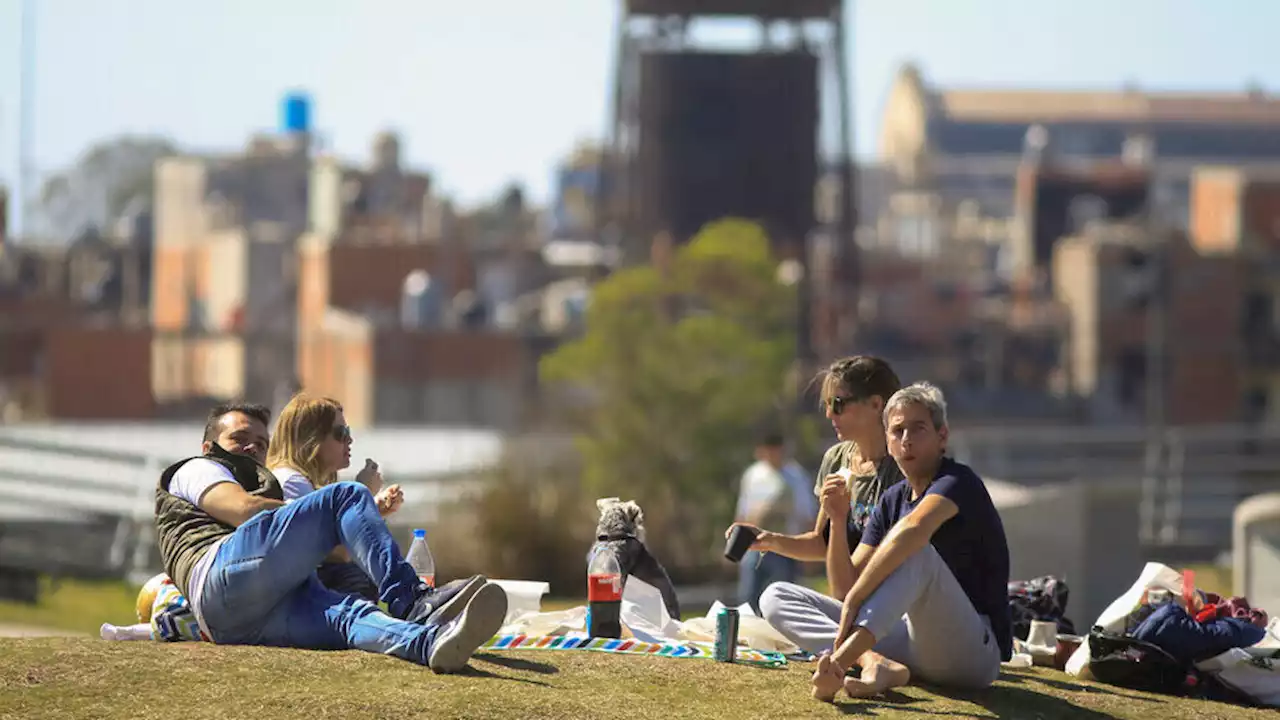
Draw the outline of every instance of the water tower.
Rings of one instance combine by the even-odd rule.
[[[313,130],[312,107],[312,100],[308,93],[296,90],[287,92],[281,100],[279,132],[282,138],[297,150],[306,150],[310,148]]]
[[[681,244],[706,223],[729,215],[755,219],[767,228],[778,255],[802,263],[800,335],[797,350],[803,361],[834,353],[849,343],[859,265],[853,232],[856,228],[849,59],[845,28],[846,10],[843,0],[623,0],[616,33],[614,98],[605,162],[611,195],[597,200],[597,235],[620,248],[624,263],[645,261],[651,239],[668,232]],[[698,45],[699,27],[733,19],[747,23],[756,39],[730,52]],[[815,215],[815,189],[821,176],[835,174],[837,205],[828,226],[820,226]],[[810,268],[811,246],[821,241],[828,263]],[[822,118],[834,118],[837,125],[822,132]],[[824,147],[819,138],[834,138]]]

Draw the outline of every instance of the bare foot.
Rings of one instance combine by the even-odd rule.
[[[812,677],[812,697],[823,702],[834,702],[835,697],[841,688],[844,677],[833,664],[829,655],[822,655],[818,660],[817,668]]]
[[[853,698],[866,698],[879,695],[890,689],[907,685],[910,679],[910,671],[906,666],[881,656],[870,658],[864,656],[862,660],[860,678],[844,678],[843,686],[847,694]]]

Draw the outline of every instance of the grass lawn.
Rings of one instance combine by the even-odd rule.
[[[34,605],[0,600],[0,624],[45,628],[82,633],[97,636],[102,622],[125,626],[136,622],[135,602],[139,588],[119,581],[90,582],[69,580],[57,581],[46,578],[42,580],[40,602]],[[557,611],[585,605],[585,598],[544,598],[542,605],[544,611]],[[684,619],[703,616],[707,608],[689,608]]]
[[[1146,694],[1078,681],[1064,674],[1042,669],[1006,672],[995,688],[983,693],[959,693],[915,686],[877,701],[843,701],[834,707],[813,702],[806,693],[811,664],[795,662],[783,671],[723,665],[704,660],[648,658],[569,651],[535,651],[481,654],[463,676],[445,677],[392,658],[357,652],[326,653],[262,648],[219,647],[200,643],[108,643],[95,638],[101,622],[132,623],[136,589],[123,583],[47,582],[39,606],[0,602],[0,623],[64,629],[93,635],[85,638],[0,639],[0,718],[147,717],[179,712],[183,718],[237,718],[263,715],[275,718],[407,718],[411,717],[524,718],[835,717],[846,714],[889,717],[1092,718],[1274,718],[1276,713]],[[581,599],[547,599],[543,609],[554,610],[581,604]],[[1197,580],[1206,587],[1223,580],[1213,577],[1197,567]]]
[[[1197,720],[1275,718],[1274,712],[1150,695],[1077,681],[1061,673],[1039,669],[1006,673],[996,687],[981,693],[957,693],[913,686],[875,701],[843,700],[832,708],[807,698],[808,662],[777,670],[719,664],[706,660],[633,657],[574,651],[532,651],[477,655],[464,675],[444,676],[393,658],[354,651],[328,653],[264,648],[222,647],[199,643],[106,642],[89,638],[0,639],[0,718],[127,718],[175,716],[185,718],[432,718],[621,718],[772,718],[862,716],[880,717],[1075,718],[1193,718]]]
[[[120,625],[125,625],[137,622],[135,604],[139,588],[119,581],[94,582],[70,580],[60,581],[44,578],[41,582],[40,600],[36,605],[0,600],[0,623],[80,632],[97,636],[100,625],[105,622]]]

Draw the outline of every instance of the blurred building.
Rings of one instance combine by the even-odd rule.
[[[941,88],[929,85],[917,67],[907,64],[899,72],[885,106],[879,140],[879,165],[869,178],[880,190],[881,204],[862,207],[862,226],[876,228],[880,240],[929,250],[946,247],[949,226],[963,203],[971,203],[970,215],[1001,219],[1014,216],[1019,183],[1029,153],[1048,153],[1063,172],[1087,167],[1101,161],[1150,167],[1152,191],[1176,227],[1187,227],[1192,172],[1198,166],[1220,164],[1252,168],[1280,165],[1280,98],[1252,88],[1240,93],[1148,93],[1135,88],[1086,92]],[[1006,259],[1002,269],[1006,278],[1026,269],[1025,258]]]
[[[215,397],[270,397],[278,378],[292,376],[295,363],[296,289],[296,242],[307,226],[310,204],[311,137],[308,127],[286,128],[280,135],[255,136],[243,152],[224,156],[181,155],[158,161],[155,171],[155,256],[151,313],[154,338],[153,388],[158,403],[171,405],[180,413],[191,404],[202,404]]]
[[[155,330],[153,386],[157,400],[181,415],[212,399],[233,397],[270,398],[281,395],[284,386],[295,387],[303,368],[311,366],[298,347],[313,318],[299,303],[304,246],[317,245],[303,238],[324,238],[324,298],[332,297],[355,312],[371,314],[374,323],[399,307],[399,288],[406,274],[416,267],[427,236],[439,240],[447,208],[432,196],[428,176],[402,169],[399,138],[389,132],[375,136],[368,165],[356,168],[315,153],[305,98],[287,97],[281,133],[254,137],[243,152],[224,157],[186,156],[162,160],[156,167],[156,253],[152,323]],[[327,246],[336,243],[343,247],[331,252]]]
[[[72,419],[149,418],[154,410],[150,389],[150,333],[147,323],[151,247],[148,221],[142,219],[115,229],[126,234],[109,238],[90,230],[67,246],[0,244],[0,421],[54,417]]]
[[[1091,420],[1142,422],[1151,392],[1162,392],[1167,423],[1183,425],[1244,422],[1276,422],[1280,417],[1280,283],[1274,270],[1280,258],[1280,173],[1236,168],[1203,168],[1192,172],[1190,232],[1146,223],[1098,221],[1081,233],[1062,239],[1054,253],[1053,285],[1071,314],[1071,338],[1065,348],[1062,379],[1067,392],[1086,399]],[[1164,384],[1152,380],[1150,362],[1164,357]],[[1152,337],[1148,323],[1164,314],[1165,332]]]
[[[512,187],[493,205],[462,216],[430,196],[428,187],[395,193],[353,189],[379,180],[378,173],[363,173],[333,164],[321,164],[313,181],[313,219],[299,246],[298,377],[303,388],[342,398],[348,419],[355,424],[427,424],[508,428],[521,421],[536,359],[521,328],[522,299],[545,282],[540,269],[536,214],[524,205],[522,192]],[[370,203],[352,206],[347,198],[368,195]]]

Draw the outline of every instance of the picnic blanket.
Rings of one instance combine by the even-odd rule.
[[[570,650],[580,650],[609,653],[684,658],[714,659],[712,643],[694,641],[676,642],[649,642],[633,639],[594,638],[582,633],[572,633],[564,635],[529,636],[524,634],[508,634],[496,636],[482,646],[482,650],[515,650],[519,649]],[[773,668],[785,667],[787,663],[786,655],[776,652],[738,646],[734,663]]]

